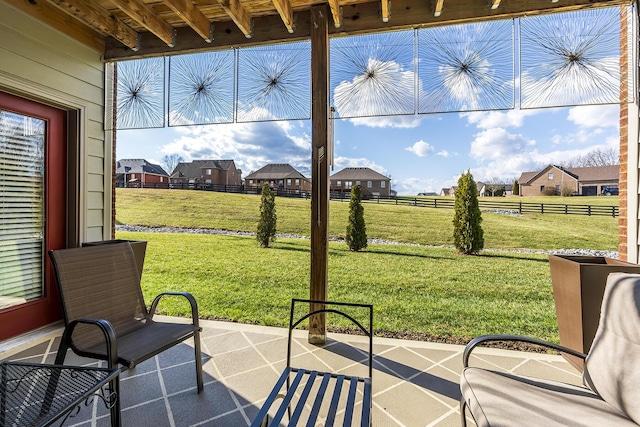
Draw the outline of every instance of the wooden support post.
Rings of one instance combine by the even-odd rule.
[[[328,270],[329,173],[328,144],[329,92],[329,49],[328,26],[329,11],[326,5],[311,7],[311,67],[312,101],[312,164],[311,241],[310,299],[325,301],[327,296]],[[309,327],[309,342],[313,344],[324,344],[326,340],[325,319],[325,313],[310,317]],[[311,305],[310,310],[315,310],[321,307]]]

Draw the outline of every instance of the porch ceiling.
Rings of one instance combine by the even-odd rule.
[[[316,0],[172,0],[0,0],[6,2],[70,36],[104,55],[105,60],[167,55],[241,46],[307,39],[310,37],[310,7],[319,4]],[[595,7],[629,4],[631,0],[394,0],[392,5],[390,0],[327,0],[332,16],[329,34],[343,35],[494,19]]]

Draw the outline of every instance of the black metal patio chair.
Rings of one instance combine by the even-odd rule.
[[[301,425],[333,425],[371,427],[373,352],[373,306],[369,304],[358,304],[312,300],[292,299],[290,315],[286,365],[274,387],[252,422],[251,427],[265,427],[285,424],[290,426]],[[292,349],[293,331],[306,320],[316,316],[325,316],[329,314],[334,314],[349,320],[368,338],[368,346],[365,360],[359,349],[355,360],[367,365],[367,375],[356,376],[322,370],[309,369],[292,366]],[[362,309],[366,314],[368,327],[364,327],[362,323],[345,310],[349,308]],[[296,305],[311,308],[303,314],[296,316]],[[279,405],[275,403],[277,399],[282,399]]]

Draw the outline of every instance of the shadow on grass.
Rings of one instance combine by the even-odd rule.
[[[479,257],[492,258],[499,258],[511,260],[523,260],[539,262],[548,264],[548,258],[537,258],[526,256],[516,256],[512,254],[506,253],[485,253],[478,255]]]
[[[439,251],[448,249],[449,252],[444,254],[424,253],[410,253],[396,250],[372,249],[369,247],[361,252],[365,254],[385,255],[424,259],[455,260],[464,257],[477,257],[478,259],[497,258],[518,261],[533,261],[543,263],[548,263],[547,257],[539,258],[516,252],[511,253],[507,252],[502,253],[498,252],[482,252],[476,255],[465,255],[455,252],[455,250],[448,248],[433,248]],[[307,246],[301,246],[295,243],[277,241],[272,247],[274,249],[299,252],[304,253],[310,253],[310,248]],[[348,248],[345,243],[344,248],[329,248],[329,255],[333,257],[343,257],[352,252]],[[423,248],[428,251],[431,248]]]

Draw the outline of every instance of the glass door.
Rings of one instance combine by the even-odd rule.
[[[59,300],[53,283],[50,264],[46,256],[47,250],[64,246],[65,232],[65,194],[66,112],[0,92],[0,340],[43,326],[60,318]]]

